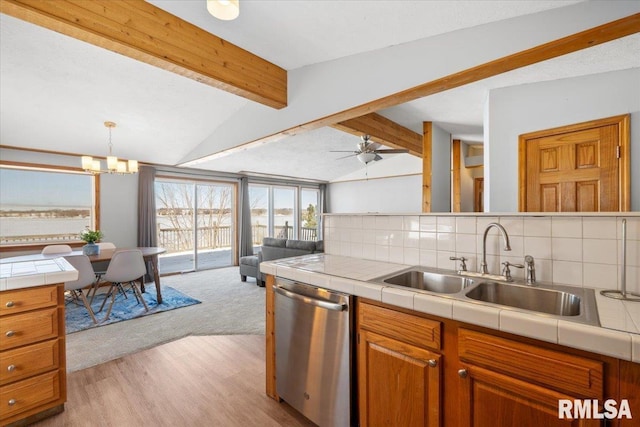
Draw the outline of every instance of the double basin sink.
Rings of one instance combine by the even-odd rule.
[[[533,312],[544,315],[599,326],[594,290],[590,289],[556,285],[550,286],[536,284],[532,286],[522,283],[491,280],[483,277],[470,277],[441,270],[418,267],[413,267],[399,273],[395,273],[377,278],[372,282],[382,283],[388,286],[410,288],[417,291],[434,294],[455,299],[486,304],[519,311]]]

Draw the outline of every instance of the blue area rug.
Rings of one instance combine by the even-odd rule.
[[[155,288],[152,284],[148,284],[143,295],[150,311],[146,312],[142,303],[136,303],[136,299],[132,292],[127,288],[127,299],[119,292],[113,307],[109,319],[103,322],[110,300],[106,303],[102,312],[97,312],[105,296],[98,294],[92,305],[98,324],[94,324],[82,302],[66,301],[66,334],[109,324],[188,306],[201,303],[200,301],[190,297],[170,287],[162,287],[162,293],[163,301],[161,305],[157,303]]]

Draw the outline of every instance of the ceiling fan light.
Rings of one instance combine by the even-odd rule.
[[[207,9],[211,15],[219,19],[224,20],[232,20],[236,19],[239,15],[239,0],[207,0]]]
[[[359,161],[365,164],[369,163],[375,159],[376,155],[375,153],[365,152],[361,152],[363,153],[360,153],[356,156]]]

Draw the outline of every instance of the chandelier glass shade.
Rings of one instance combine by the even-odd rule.
[[[219,19],[224,20],[232,20],[236,19],[239,15],[239,0],[207,0],[207,9],[211,15]]]
[[[121,160],[112,155],[112,136],[111,134],[112,128],[116,127],[116,123],[108,121],[103,123],[109,130],[109,140],[108,144],[109,150],[109,154],[106,158],[107,164],[107,169],[102,169],[101,161],[90,156],[81,156],[82,169],[93,174],[106,173],[129,174],[137,173],[139,169],[137,160]]]

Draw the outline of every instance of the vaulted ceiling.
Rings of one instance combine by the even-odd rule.
[[[157,0],[150,3],[288,71],[288,105],[280,110],[1,13],[0,17],[0,143],[4,145],[101,156],[107,153],[107,132],[102,123],[108,119],[119,124],[113,132],[114,155],[167,165],[185,164],[208,170],[269,174],[332,181],[364,167],[357,160],[331,151],[355,149],[358,137],[330,127],[307,126],[310,122],[512,53],[640,12],[639,2],[525,1],[290,1],[240,0],[240,17],[233,21],[219,21],[207,13],[204,0],[178,1]],[[416,133],[421,131],[423,121],[431,121],[464,141],[482,141],[483,105],[489,89],[636,67],[640,67],[640,37],[636,34],[423,98],[394,104],[377,112]],[[390,160],[399,164],[419,161],[415,156],[401,154]]]

